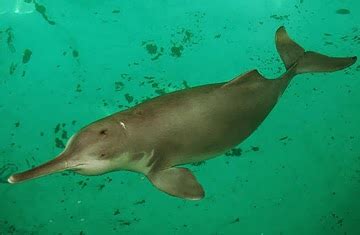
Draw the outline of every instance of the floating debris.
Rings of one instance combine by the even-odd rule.
[[[121,220],[119,220],[120,224],[120,225],[124,225],[128,226],[131,225],[131,221]]]
[[[63,148],[65,147],[65,143],[62,141],[65,140],[65,142],[68,138],[68,136],[67,131],[61,129],[67,125],[64,123],[58,123],[55,128],[54,130],[55,134],[59,133],[60,130],[62,130],[61,135],[55,138],[55,146],[58,148]],[[64,140],[61,140],[62,139]]]
[[[166,94],[166,93],[165,89],[161,88],[163,89],[156,89],[155,91],[158,95],[162,95]]]
[[[58,123],[54,130],[55,134],[56,133],[60,130],[61,126],[60,122],[59,125]]]
[[[72,54],[73,57],[75,58],[79,57],[79,52],[75,49],[73,49]]]
[[[5,31],[7,34],[7,43],[9,50],[13,53],[17,52],[16,51],[14,45],[13,46],[14,36],[13,29],[10,27],[5,30]]]
[[[206,163],[205,161],[202,161],[198,162],[192,163],[193,166],[198,166],[202,165]]]
[[[120,214],[120,210],[118,209],[117,208],[113,214],[114,215],[119,215]]]
[[[190,43],[193,36],[193,33],[191,31],[183,29],[182,32],[184,35],[182,42],[185,43]]]
[[[55,22],[51,20],[49,20],[48,16],[46,14],[46,10],[45,6],[41,5],[35,1],[34,2],[36,11],[40,13],[45,20],[51,25],[55,25]]]
[[[100,184],[102,185],[98,185],[98,190],[101,191],[105,186],[105,184]]]
[[[269,17],[277,20],[289,20],[289,16],[291,15],[281,15],[283,16],[279,15],[272,15]]]
[[[68,139],[67,131],[63,130],[62,133],[61,138],[66,140],[67,139]]]
[[[157,53],[157,45],[153,43],[150,43],[146,44],[146,49],[150,55],[153,55]]]
[[[61,148],[61,149],[65,148],[65,146],[64,142],[60,139],[59,138],[55,138],[55,145],[57,148]]]
[[[130,103],[134,100],[133,96],[129,95],[131,94],[126,93],[125,95],[125,99],[126,99],[128,103]]]
[[[87,186],[87,183],[86,182],[82,180],[83,181],[79,181],[78,184],[81,186],[81,190],[82,189]]]
[[[184,88],[192,88],[188,85],[187,81],[184,80],[183,83]]]
[[[82,92],[81,85],[82,84],[77,84],[76,91],[77,92]]]
[[[226,156],[238,157],[242,155],[242,149],[240,148],[234,148],[229,151],[225,153],[225,157]]]
[[[120,81],[116,81],[118,82],[115,82],[115,91],[121,91],[124,87],[124,83]]]
[[[9,74],[12,75],[14,74],[17,67],[17,64],[16,64],[12,62],[9,68]]]
[[[25,49],[23,54],[22,63],[24,64],[28,63],[31,57],[32,53],[32,51],[28,49]]]
[[[171,49],[171,56],[176,57],[180,57],[182,54],[182,50],[183,52],[184,48],[182,45],[175,46],[177,45],[173,45],[173,47]]]
[[[339,9],[335,12],[338,14],[339,14],[343,15],[350,14],[350,10],[346,9]]]
[[[132,204],[137,205],[143,204],[147,201],[144,200],[139,200],[141,201],[137,201],[134,203]]]
[[[164,49],[165,48],[161,47],[159,48],[154,42],[150,41],[151,42],[143,42],[143,47],[145,44],[145,48],[150,55],[154,57],[151,58],[151,60],[156,60],[161,56],[163,55]]]
[[[241,219],[237,218],[230,223],[231,224],[232,224],[240,222],[240,220]]]

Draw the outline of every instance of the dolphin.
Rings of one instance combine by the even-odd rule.
[[[27,171],[11,175],[7,181],[12,184],[58,172],[69,170],[84,175],[99,175],[113,171],[122,170],[132,171],[144,174],[155,187],[168,194],[177,197],[190,200],[201,200],[205,195],[204,189],[190,170],[181,165],[207,160],[222,154],[239,144],[254,132],[269,114],[295,75],[307,73],[339,71],[356,63],[357,57],[331,57],[310,51],[306,51],[289,37],[283,25],[276,31],[275,40],[277,50],[287,71],[276,79],[266,79],[256,70],[252,70],[229,81],[189,88],[170,93],[151,99],[125,110],[96,121],[82,128],[69,139],[65,148],[55,159]]]

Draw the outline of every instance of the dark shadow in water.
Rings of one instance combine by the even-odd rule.
[[[4,183],[8,184],[8,180],[7,182],[8,177],[14,173],[18,170],[18,167],[14,164],[10,164],[10,163],[8,164],[3,165],[5,166],[0,167],[0,183]]]

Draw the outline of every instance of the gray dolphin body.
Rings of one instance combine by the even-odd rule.
[[[293,77],[297,74],[309,72],[329,72],[343,69],[355,63],[357,57],[336,58],[323,55],[305,50],[288,37],[284,27],[280,27],[276,33],[276,46],[287,70],[279,79],[265,79],[255,69],[228,82],[201,86],[170,93],[147,101],[125,111],[119,112],[93,123],[83,128],[70,139],[65,149],[57,158],[30,170],[9,177],[8,182],[15,183],[30,179],[65,170],[71,170],[84,175],[98,175],[117,170],[127,170],[144,173],[155,187],[171,195],[182,198],[196,200],[203,198],[205,194],[203,189],[189,169],[177,166],[189,163],[197,162],[209,159],[221,154],[240,143],[256,130],[273,108]]]

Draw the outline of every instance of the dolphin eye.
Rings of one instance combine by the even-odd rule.
[[[104,129],[100,131],[99,134],[102,135],[107,135],[108,131],[107,129]]]

